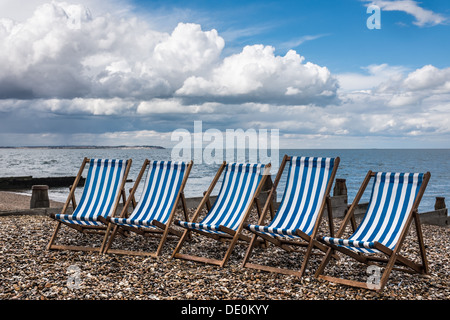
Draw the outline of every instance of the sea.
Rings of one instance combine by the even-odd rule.
[[[450,200],[450,149],[281,149],[270,155],[272,162],[279,165],[284,155],[295,156],[326,157],[340,157],[340,164],[335,178],[346,179],[348,202],[352,202],[368,170],[390,172],[431,172],[431,178],[419,208],[419,212],[433,211],[436,197],[445,197],[448,203]],[[172,149],[140,147],[64,148],[40,147],[38,148],[0,148],[0,177],[26,176],[47,177],[76,176],[84,157],[93,158],[124,159],[133,159],[132,165],[128,178],[132,182],[127,182],[126,187],[127,192],[133,185],[145,159],[154,160],[172,160]],[[185,188],[185,197],[201,197],[203,193],[209,186],[221,163],[200,160],[200,164],[195,162]],[[51,200],[65,202],[68,195],[68,188],[51,188],[48,195]],[[281,200],[286,181],[286,173],[284,173],[277,188],[277,200]],[[363,194],[361,202],[368,202],[370,195],[370,189]],[[271,173],[273,181],[278,168],[275,164]],[[82,188],[77,188],[76,194],[77,200],[81,196]],[[18,193],[31,194],[31,190],[17,190]],[[213,193],[217,193],[220,186],[220,181]],[[138,197],[143,184],[137,190]]]

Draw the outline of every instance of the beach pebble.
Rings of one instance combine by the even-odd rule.
[[[315,278],[314,273],[321,261],[322,255],[312,255],[305,277],[301,278],[240,267],[247,248],[246,244],[236,246],[228,263],[224,268],[178,259],[171,260],[170,256],[177,243],[176,239],[168,240],[161,257],[157,259],[137,256],[108,254],[102,255],[95,252],[63,251],[47,251],[46,246],[54,230],[55,222],[46,216],[2,216],[0,220],[0,276],[1,280],[0,299],[43,299],[135,300],[222,299],[259,300],[360,300],[412,300],[448,300],[450,296],[450,228],[422,225],[431,274],[424,276],[394,271],[390,275],[387,286],[381,293],[336,284]],[[299,270],[303,257],[302,251],[291,254],[270,245],[267,249],[255,248],[251,262]],[[223,257],[227,246],[195,234],[183,247],[183,252],[217,258]],[[363,281],[367,278],[366,267],[341,256],[341,260],[328,266],[326,270],[328,275]],[[57,240],[58,244],[100,245],[103,237],[94,235],[84,235],[66,227],[62,227]],[[144,239],[139,236],[133,235],[127,238],[118,237],[112,246],[127,249],[153,251],[159,243],[156,239]],[[404,254],[418,261],[420,256],[413,227],[406,240]],[[79,274],[72,274],[68,271],[73,265],[79,268]],[[78,281],[68,282],[70,276],[76,276]],[[337,219],[336,228],[340,225]]]

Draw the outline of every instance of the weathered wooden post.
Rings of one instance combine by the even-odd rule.
[[[346,196],[347,194],[346,179],[336,179],[335,181],[335,185],[333,191],[333,196]]]
[[[348,205],[348,199],[346,183],[346,179],[342,179],[339,178],[335,179],[335,183],[333,191],[333,197],[332,195],[331,200],[332,212],[334,217],[342,217],[345,215]]]
[[[48,188],[50,188],[46,185],[33,185],[32,188],[32,196],[30,202],[30,207],[31,209],[36,208],[49,208],[50,206],[48,195]]]
[[[266,202],[268,196],[272,188],[273,184],[273,182],[270,175],[269,175],[266,180],[265,183],[262,188],[259,198],[259,202],[261,206],[261,211],[262,209],[262,208]],[[277,195],[275,190],[272,201],[276,209]]]
[[[444,209],[446,208],[445,199],[445,197],[436,197],[435,208],[434,206],[435,210]]]

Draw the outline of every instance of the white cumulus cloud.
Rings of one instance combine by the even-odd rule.
[[[337,86],[337,82],[328,69],[309,62],[304,63],[304,58],[291,49],[285,56],[275,56],[273,47],[260,45],[244,46],[242,52],[226,57],[222,63],[205,76],[192,76],[187,79],[184,84],[176,93],[182,97],[201,97],[218,101],[224,101],[231,100],[235,102],[265,102],[295,104],[304,104],[313,103],[317,104],[328,103],[334,99]]]
[[[290,51],[283,57],[274,55],[274,48],[260,45],[245,47],[240,54],[222,58],[225,42],[215,29],[204,31],[199,24],[179,23],[171,33],[154,30],[145,22],[134,16],[116,16],[111,14],[95,15],[85,6],[56,1],[39,5],[28,19],[17,21],[7,18],[0,19],[0,42],[2,46],[0,53],[0,99],[136,99],[137,103],[154,99],[182,99],[184,105],[192,104],[197,105],[207,102],[239,101],[250,102],[283,100],[290,103],[323,103],[335,98],[336,83],[328,69],[308,62],[294,51]],[[97,115],[99,108],[80,108],[84,111],[93,109]],[[112,113],[109,107],[105,113]]]

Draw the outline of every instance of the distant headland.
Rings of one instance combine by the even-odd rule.
[[[165,149],[164,147],[160,146],[144,145],[130,146],[126,145],[114,146],[107,146],[85,145],[79,145],[81,146],[75,145],[77,146],[0,146],[0,149]]]

